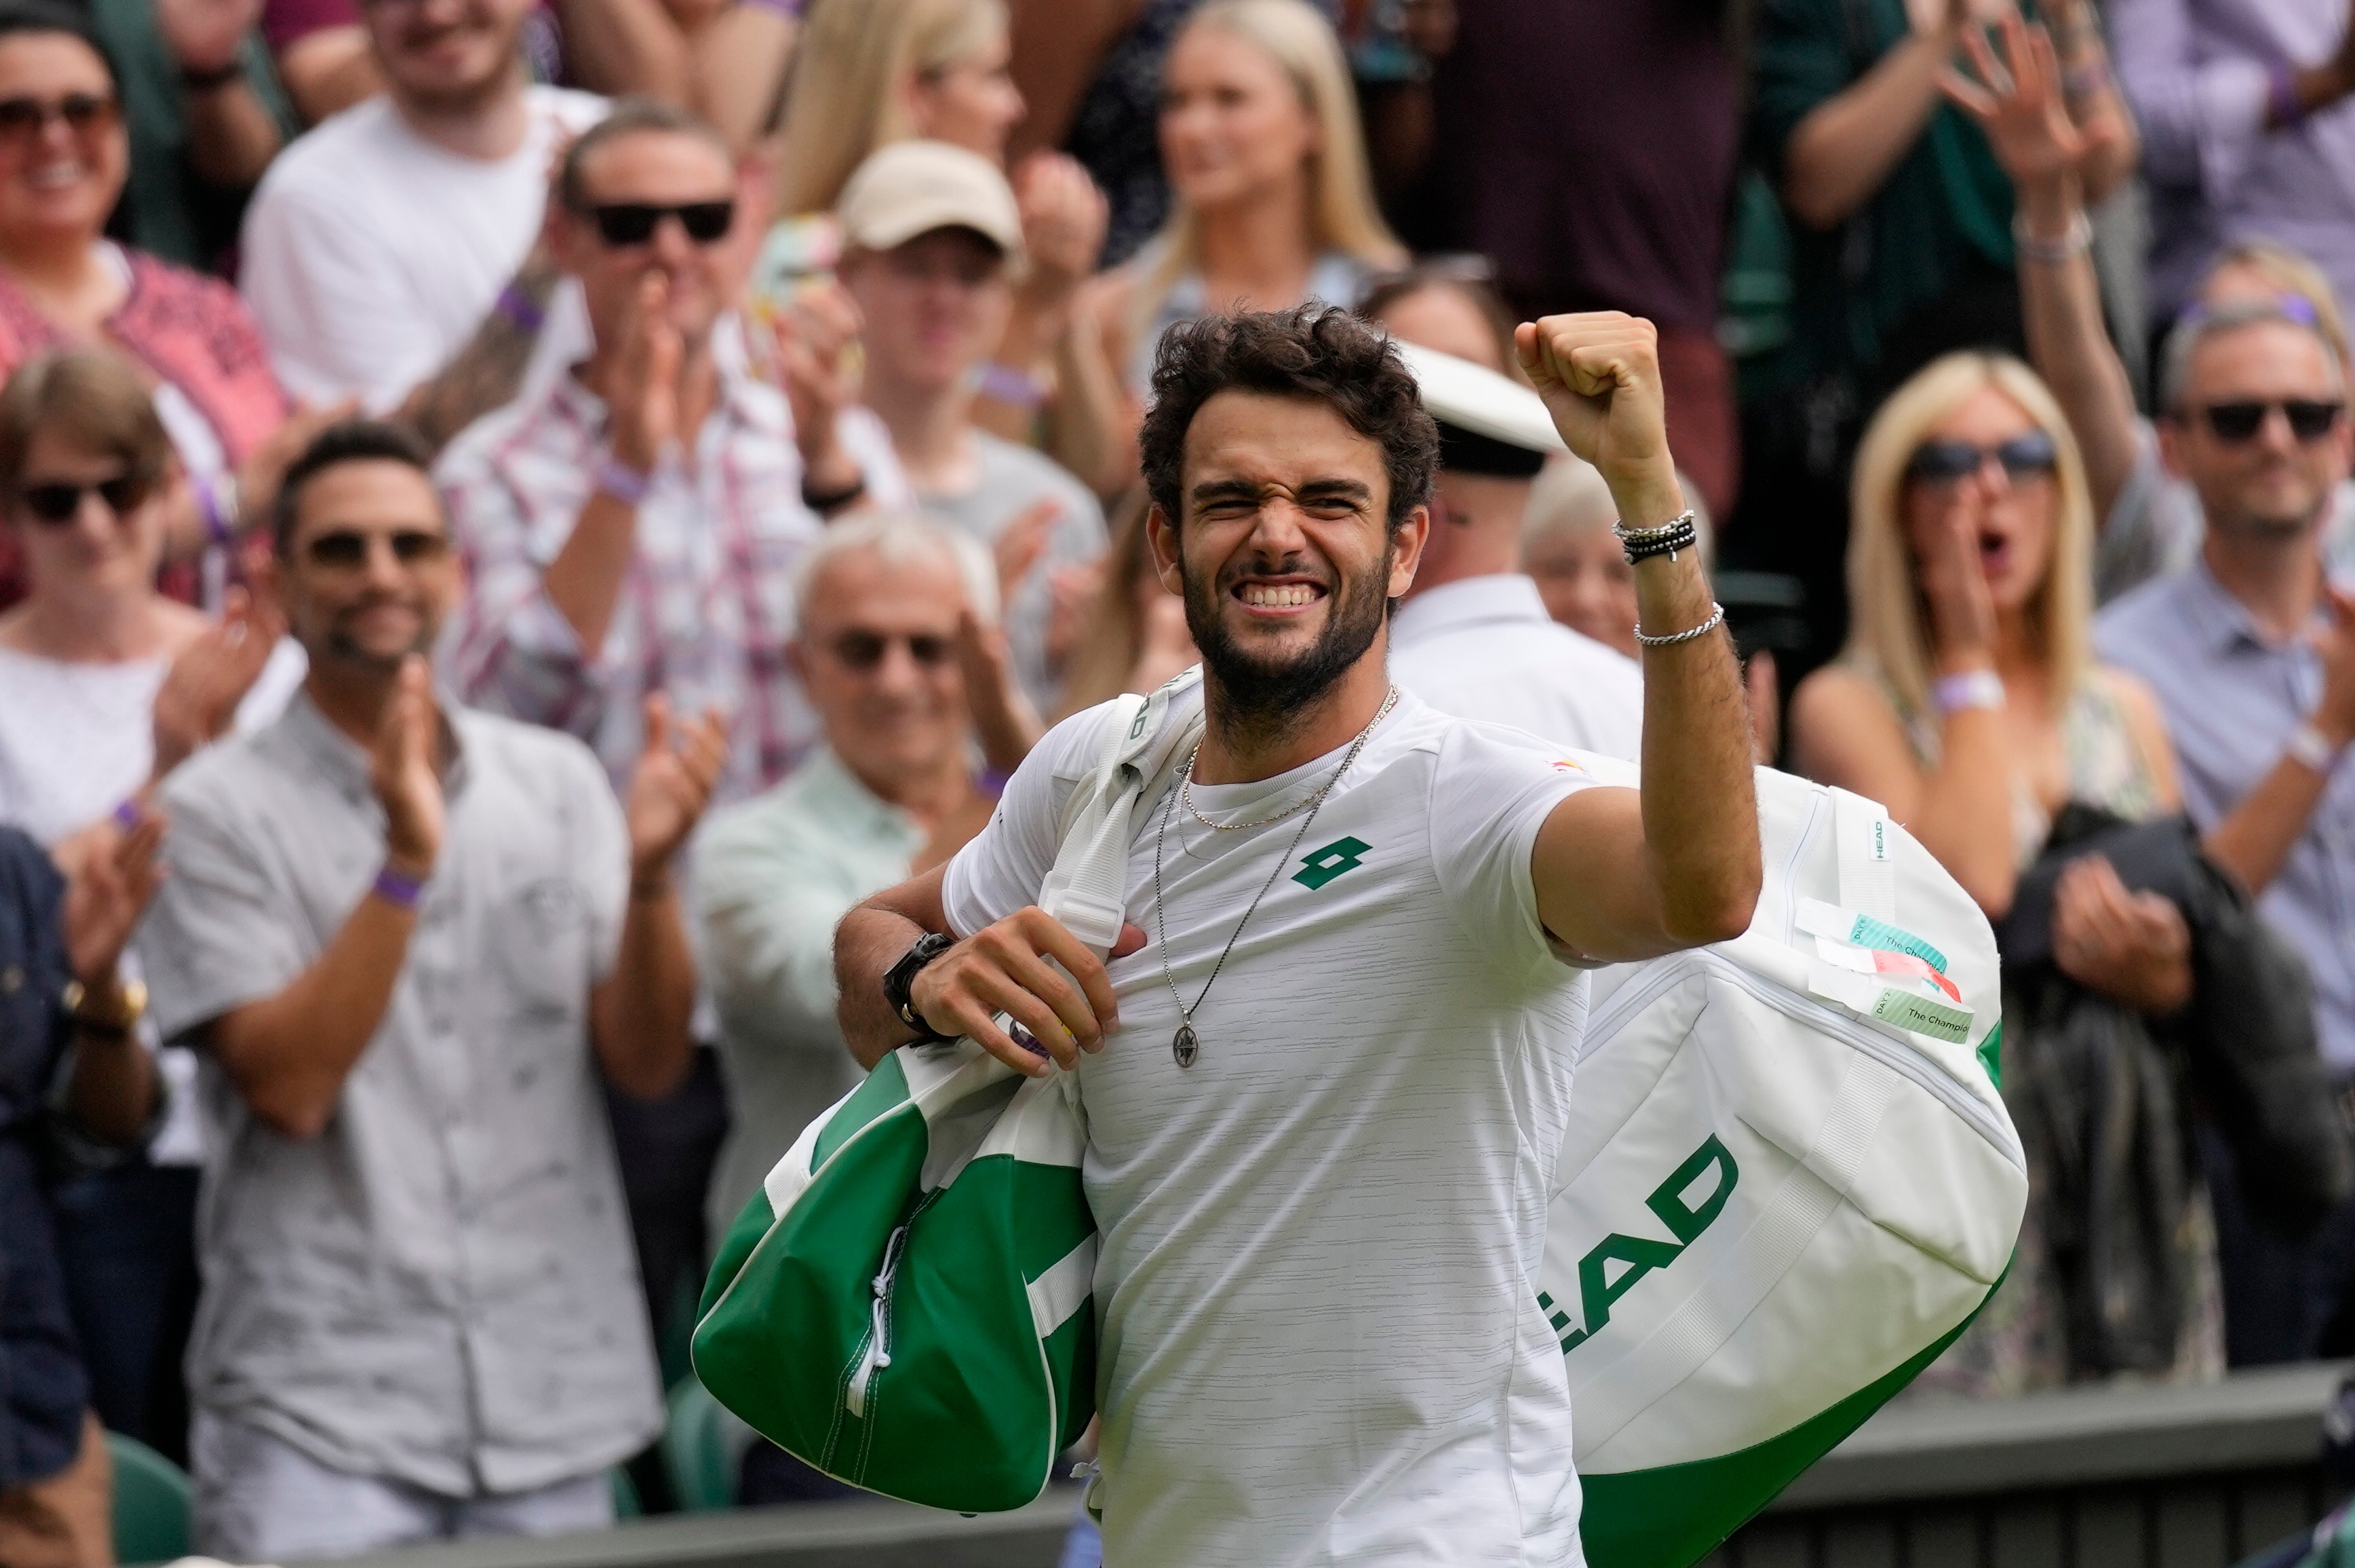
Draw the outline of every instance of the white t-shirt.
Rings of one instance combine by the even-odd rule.
[[[592,95],[536,85],[528,91],[529,130],[517,152],[496,162],[463,157],[416,134],[384,94],[333,116],[292,144],[271,164],[243,220],[240,286],[289,393],[314,404],[358,394],[373,411],[390,410],[418,383],[434,374],[470,339],[529,251],[540,229],[552,152],[560,140],[602,118],[606,102]],[[574,289],[553,303],[528,383],[585,353],[590,334]]]
[[[1533,581],[1518,572],[1468,578],[1431,588],[1408,599],[1392,613],[1389,663],[1394,680],[1434,707],[1457,717],[1515,726],[1561,745],[1639,762],[1644,696],[1640,668],[1620,653],[1550,619]]]
[[[1196,1018],[1200,1054],[1181,1071],[1170,1045],[1179,1017],[1164,976],[1153,880],[1158,804],[1130,850],[1126,915],[1149,933],[1145,950],[1109,965],[1123,1026],[1079,1071],[1089,1138],[1083,1178],[1103,1244],[1095,1278],[1105,1561],[1131,1568],[1286,1564],[1579,1564],[1579,1503],[1563,1361],[1534,1286],[1587,989],[1583,976],[1557,960],[1538,917],[1529,864],[1538,828],[1555,804],[1591,781],[1532,736],[1447,718],[1405,694],[1313,819],[1213,834],[1178,804],[1167,828],[1167,951],[1177,984],[1192,1003],[1255,894],[1269,884]],[[1060,806],[1096,758],[1105,707],[1060,723],[1018,770],[990,826],[949,865],[943,895],[950,926],[966,934],[1033,901],[1053,859]],[[1337,752],[1272,780],[1193,791],[1199,808],[1220,821],[1258,820],[1315,793],[1342,759]]]
[[[0,820],[48,846],[101,818],[145,782],[154,763],[152,706],[171,662],[163,656],[108,663],[64,661],[0,649]],[[202,1147],[192,1054],[184,1047],[162,1048],[160,1061],[173,1095],[165,1124],[146,1152],[158,1165],[194,1165],[201,1162]],[[236,728],[243,733],[276,719],[308,667],[300,645],[284,636],[237,712]],[[125,956],[125,974],[139,978],[143,968],[135,945]],[[152,1050],[161,1046],[151,1020],[142,1036]]]

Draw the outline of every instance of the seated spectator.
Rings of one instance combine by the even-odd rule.
[[[2011,909],[2019,875],[2043,850],[2062,806],[2081,804],[2134,822],[2176,809],[2177,791],[2165,725],[2140,679],[2094,662],[2090,646],[2092,521],[2082,463],[2057,405],[2030,370],[2009,357],[1958,353],[1923,368],[1878,411],[1859,450],[1849,560],[1853,629],[1842,658],[1800,683],[1791,710],[1792,759],[1805,774],[1883,802],[1993,918]],[[2036,1125],[2023,1112],[2030,1169],[2030,1210],[2006,1285],[1922,1383],[1987,1397],[2055,1386],[2111,1369],[2082,1360],[2060,1254],[2082,1231],[2083,1214],[2064,1212]],[[2075,862],[2060,880],[2052,913],[2059,968],[2072,982],[2147,1017],[2171,1013],[2190,997],[2189,931],[2175,905],[2148,893],[2128,893],[2109,863],[2094,855]],[[2153,1243],[2178,1250],[2185,1297],[2161,1314],[2179,1330],[2147,1371],[2180,1380],[2219,1375],[2223,1357],[2212,1234],[2195,1190],[2181,1220]],[[2004,1042],[2006,1088],[2014,1101],[2071,1071],[2032,1029],[2009,1026]],[[2138,1304],[2103,1303],[2091,1320]],[[2110,940],[2076,942],[2088,930]]]
[[[853,171],[883,146],[911,138],[948,143],[1005,168],[1009,134],[1025,114],[1023,99],[1008,74],[1012,49],[1002,0],[847,0],[818,5],[800,46],[788,89],[773,199],[777,216],[752,274],[756,315],[785,311],[799,292],[832,273],[844,242],[836,212]],[[1097,264],[1106,221],[1106,204],[1075,160],[1043,148],[1029,155],[1012,172],[1028,263],[980,378],[977,421],[1007,438],[1027,438],[1047,391],[1039,374],[1069,328],[1072,296]]]
[[[134,368],[110,349],[79,348],[40,355],[18,369],[0,394],[0,496],[5,496],[5,530],[27,568],[28,597],[0,618],[0,823],[30,834],[71,871],[112,855],[123,832],[113,817],[193,751],[228,730],[243,707],[249,724],[272,716],[300,676],[299,656],[279,662],[274,678],[254,693],[278,636],[275,622],[232,589],[230,615],[219,625],[155,591],[173,460],[169,440]],[[171,1455],[185,1454],[186,1413],[176,1374],[197,1290],[193,1229],[202,1146],[190,1053],[174,1047],[161,1060],[174,1093],[168,1119],[144,1154],[59,1179],[54,1190],[67,1288],[98,1413],[108,1424]],[[134,955],[125,959],[127,978],[140,978]]]
[[[995,549],[1007,605],[1004,619],[1020,686],[1041,709],[1054,707],[1060,673],[1050,663],[1050,573],[1099,559],[1106,545],[1103,513],[1092,493],[1049,458],[975,427],[975,375],[1003,334],[1024,253],[1014,192],[988,161],[944,144],[912,140],[890,145],[864,163],[845,191],[839,217],[847,242],[839,276],[863,317],[863,399],[890,433],[896,454],[921,508]]]
[[[1399,685],[1446,713],[1523,728],[1559,743],[1635,760],[1639,756],[1643,706],[1642,676],[1637,665],[1602,644],[1551,622],[1532,582],[1518,570],[1520,525],[1545,452],[1480,434],[1465,424],[1425,386],[1424,404],[1438,422],[1442,445],[1429,532],[1412,587],[1392,610],[1390,667]],[[1453,356],[1497,377],[1496,396],[1526,399],[1541,412],[1534,392],[1509,376],[1518,368],[1502,304],[1477,283],[1425,272],[1411,274],[1371,293],[1361,312],[1402,340]]]
[[[1837,646],[1845,606],[1840,579],[1852,455],[1866,414],[1917,369],[1947,350],[1987,347],[2022,351],[2009,187],[1971,117],[1941,97],[1966,53],[1981,81],[2002,75],[1984,39],[1990,21],[2018,29],[2013,0],[1928,0],[1908,5],[1834,0],[1765,0],[1753,19],[1751,132],[1791,226],[1789,341],[1751,388],[1742,460],[1755,514],[1734,526],[1755,541],[1755,565],[1801,578],[1814,641]],[[2079,173],[2097,197],[2114,189],[2135,167],[2134,129],[2109,79],[2092,0],[2068,0],[2041,12],[2055,20],[2074,91],[2067,109],[2083,134]]]
[[[988,820],[996,791],[975,773],[966,691],[955,652],[962,616],[994,613],[995,590],[986,551],[968,537],[909,515],[878,515],[836,526],[803,560],[793,661],[824,724],[825,744],[779,786],[715,815],[695,847],[692,884],[709,991],[721,1022],[720,1049],[730,1093],[731,1125],[711,1182],[708,1234],[718,1238],[806,1125],[862,1078],[836,1021],[832,934],[842,915],[874,892],[944,861]],[[811,1476],[763,1444],[748,1456],[742,1502],[755,1504],[810,1494]]]
[[[2319,261],[2341,294],[2355,289],[2355,31],[2350,30],[2348,7],[2335,0],[2115,0],[2109,20],[2117,42],[2117,69],[2145,140],[2151,226],[2148,301],[2155,325],[2171,322],[2225,245],[2251,238],[2267,239]]]
[[[2355,937],[2343,891],[2355,875],[2355,775],[2342,763],[2355,727],[2355,599],[2332,581],[2318,546],[2335,489],[2348,478],[2355,442],[2347,421],[2344,358],[2307,313],[2255,302],[2215,308],[2179,326],[2164,357],[2159,437],[2168,468],[2196,486],[2206,524],[2198,554],[2187,570],[2142,585],[2104,612],[2094,637],[2104,657],[2141,676],[2158,693],[2182,758],[2187,808],[2211,855],[2256,898],[2258,910],[2304,956],[2314,980],[2321,1054],[2343,1089],[2355,1078]],[[2227,1150],[2208,1147],[2218,1199],[2234,1364],[2317,1356],[2355,1292],[2355,1204],[2339,1211],[2301,1246],[2254,1230],[2240,1216]],[[2334,1342],[2355,1349],[2355,1337],[2342,1317]]]
[[[2128,374],[2109,337],[2076,163],[2077,133],[2058,106],[2062,95],[2057,64],[2041,46],[2013,58],[2006,87],[1966,93],[1962,101],[1985,127],[1998,160],[2015,184],[2021,225],[2019,285],[2032,361],[2053,389],[2083,446],[2100,530],[2095,593],[2105,602],[2156,576],[2181,571],[2197,557],[2204,532],[2198,489],[2163,464],[2158,428],[2137,411]],[[2307,259],[2265,241],[2245,240],[2226,247],[2197,284],[2193,312],[2253,304],[2276,305],[2312,321],[2343,364],[2349,359],[2342,313],[2329,281]],[[2341,485],[2324,522],[2324,554],[2337,565],[2355,565],[2355,492]]]
[[[145,1005],[144,990],[123,980],[117,964],[155,887],[162,820],[151,815],[68,885],[37,843],[16,828],[0,827],[0,969],[15,982],[0,992],[0,1274],[8,1286],[0,1328],[0,1560],[16,1568],[112,1568],[111,1463],[75,1346],[52,1216],[42,1179],[46,1141],[94,1138],[116,1146],[138,1143],[151,1125],[159,1081],[133,1031]],[[49,1099],[63,1072],[63,1106]]]
[[[1066,667],[1061,699],[1053,715],[1058,720],[1124,693],[1147,694],[1200,660],[1192,639],[1181,598],[1162,581],[1152,555],[1145,524],[1147,509],[1141,487],[1124,502],[1111,533],[1111,543],[1090,591],[1078,606],[1078,629]]]
[[[535,350],[557,282],[553,263],[535,243],[542,229],[549,166],[559,147],[603,112],[598,98],[527,82],[518,42],[532,0],[415,0],[361,10],[386,91],[325,123],[273,161],[244,220],[240,284],[283,383],[298,397],[323,404],[357,397],[374,413],[400,410],[437,443],[515,394]]]
[[[1177,205],[1159,238],[1082,292],[1059,412],[1058,456],[1103,494],[1117,494],[1136,475],[1135,438],[1156,347],[1167,326],[1213,311],[1285,309],[1312,299],[1351,307],[1377,272],[1401,266],[1407,257],[1377,212],[1346,59],[1329,24],[1306,0],[1211,0],[1192,14],[1168,57],[1160,118],[1161,151]]]
[[[177,486],[166,517],[166,559],[188,563],[214,544],[232,542],[238,520],[232,475],[265,507],[271,474],[285,463],[285,451],[270,443],[290,411],[252,321],[229,287],[109,240],[104,231],[130,177],[131,150],[118,82],[100,42],[82,14],[30,0],[12,0],[0,10],[0,101],[20,104],[26,115],[0,131],[0,377],[41,351],[79,344],[109,343],[129,355],[154,392],[188,484]],[[13,557],[0,548],[0,604],[23,592]],[[170,584],[179,598],[197,597],[195,573],[183,570]]]
[[[170,874],[143,936],[162,1030],[200,1046],[207,1113],[223,1135],[207,1181],[199,1234],[206,1286],[189,1360],[197,1550],[241,1563],[349,1554],[426,1539],[594,1529],[613,1517],[606,1471],[661,1429],[663,1405],[596,1070],[641,1097],[665,1093],[687,1065],[695,976],[669,862],[702,811],[725,747],[716,720],[675,721],[659,695],[646,699],[645,751],[619,803],[593,757],[574,740],[463,708],[433,687],[424,656],[463,585],[421,446],[399,427],[348,423],[324,434],[293,465],[279,507],[276,588],[311,662],[303,690],[272,728],[209,749],[166,783]]]
[[[819,346],[791,342],[803,408],[714,348],[741,279],[726,240],[734,221],[732,159],[714,131],[669,106],[637,100],[576,140],[563,160],[552,246],[566,274],[581,280],[597,349],[566,377],[479,421],[449,447],[436,467],[472,587],[444,653],[451,679],[464,700],[586,739],[619,785],[644,748],[639,716],[645,696],[660,687],[683,704],[731,716],[734,749],[721,799],[740,798],[783,778],[817,741],[816,722],[783,658],[793,625],[792,569],[831,516],[862,502],[905,506],[906,490],[882,427],[864,410],[847,409],[837,362],[847,332]]]
[[[1638,618],[1632,568],[1612,529],[1618,519],[1616,507],[1600,474],[1585,463],[1558,459],[1549,464],[1532,486],[1521,532],[1521,567],[1535,581],[1552,619],[1634,659],[1641,654],[1634,632]]]

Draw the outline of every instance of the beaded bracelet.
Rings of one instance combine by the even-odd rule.
[[[1630,528],[1623,523],[1614,523],[1613,533],[1622,545],[1625,560],[1632,565],[1658,555],[1668,555],[1672,560],[1679,550],[1695,548],[1698,540],[1698,528],[1694,512],[1689,510],[1665,524],[1646,528]]]

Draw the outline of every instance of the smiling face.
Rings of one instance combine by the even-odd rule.
[[[845,257],[838,274],[858,306],[865,324],[863,337],[870,382],[895,383],[933,393],[954,386],[990,354],[1003,336],[1013,299],[1001,251],[982,235],[962,227],[932,230],[885,252],[854,251]]]
[[[437,494],[426,475],[404,463],[380,457],[336,463],[314,474],[302,486],[296,520],[274,570],[290,628],[316,667],[328,664],[389,676],[410,653],[430,654],[444,619],[458,599],[463,581]]]
[[[2198,490],[2211,528],[2226,535],[2280,536],[2303,532],[2319,519],[2336,485],[2348,475],[2355,441],[2343,412],[2326,432],[2307,440],[2292,430],[2281,403],[2339,404],[2346,396],[2344,379],[2329,350],[2315,333],[2290,322],[2262,320],[2215,333],[2197,345],[2184,379],[2182,408],[2161,423],[2162,448],[2169,464]],[[2209,411],[2234,404],[2263,404],[2265,410],[2253,435],[2233,441],[2217,433]]]
[[[704,342],[733,291],[736,253],[726,236],[706,243],[694,240],[675,212],[660,218],[644,240],[613,244],[603,238],[592,211],[598,207],[641,206],[669,208],[732,201],[738,193],[735,171],[719,149],[700,136],[670,130],[632,130],[590,150],[579,170],[578,210],[564,210],[554,226],[555,252],[560,269],[580,280],[597,342],[618,345],[625,338],[624,324],[645,278],[657,272],[666,280],[668,320],[690,347]]]
[[[1025,115],[1026,104],[1012,78],[1010,39],[1000,30],[978,51],[941,69],[919,75],[908,88],[910,122],[917,137],[953,144],[1002,165],[1009,134]]]
[[[366,0],[360,11],[378,60],[396,100],[430,112],[447,113],[472,109],[512,89],[523,80],[519,42],[522,27],[532,8],[531,0]]]
[[[23,32],[0,37],[0,104],[23,103],[38,107],[38,123],[0,128],[0,234],[14,242],[65,240],[95,242],[123,188],[129,164],[128,134],[115,104],[115,87],[103,61],[85,42],[66,33]]]
[[[967,599],[961,575],[943,551],[927,550],[909,559],[888,559],[875,549],[852,547],[823,562],[810,591],[792,656],[833,751],[853,773],[871,784],[932,777],[961,763],[969,731],[964,683],[955,651],[959,619]]]
[[[2051,563],[2061,490],[2051,472],[2012,472],[1990,456],[1972,472],[1947,483],[1916,478],[1906,481],[1903,511],[1909,546],[1917,562],[1927,552],[1932,531],[1955,508],[1960,508],[1977,535],[1980,562],[1998,613],[2022,613],[2036,598]],[[1994,386],[1982,386],[1924,432],[1922,443],[1957,443],[1991,453],[2015,438],[2041,433],[2041,427],[2020,405]]]
[[[1237,713],[1273,716],[1304,709],[1363,657],[1382,658],[1387,601],[1405,594],[1430,525],[1420,507],[1394,533],[1387,524],[1390,485],[1381,447],[1319,400],[1230,390],[1208,398],[1187,428],[1180,490],[1184,517],[1177,526],[1156,507],[1148,519],[1151,541],[1163,582],[1185,600],[1188,624],[1213,681]]]
[[[48,430],[35,430],[27,446],[23,470],[7,507],[8,523],[23,550],[33,596],[85,604],[147,595],[163,550],[165,491],[161,475],[151,475],[140,499],[121,514],[94,488],[130,475],[123,456],[93,450]],[[23,496],[53,485],[80,488],[79,505],[70,517],[57,520],[37,516]]]
[[[1606,521],[1596,526],[1559,528],[1530,542],[1524,550],[1523,571],[1535,581],[1551,619],[1635,658],[1642,652],[1634,637],[1638,613],[1633,571]]]
[[[1318,146],[1317,123],[1289,74],[1263,50],[1225,27],[1199,25],[1187,28],[1171,50],[1166,70],[1159,133],[1165,168],[1178,198],[1196,210],[1229,205],[1277,189],[1305,189],[1306,164]]]

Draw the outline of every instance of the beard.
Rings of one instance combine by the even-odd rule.
[[[1255,744],[1279,740],[1311,719],[1334,685],[1362,657],[1382,628],[1387,613],[1387,587],[1393,551],[1386,548],[1380,568],[1359,579],[1328,587],[1328,615],[1314,644],[1303,650],[1268,656],[1246,647],[1231,634],[1220,610],[1229,592],[1248,569],[1241,565],[1206,579],[1189,571],[1185,574],[1184,605],[1188,625],[1202,659],[1206,678],[1220,696],[1217,721],[1231,738]],[[1313,562],[1295,555],[1273,566],[1275,573],[1318,574]]]

